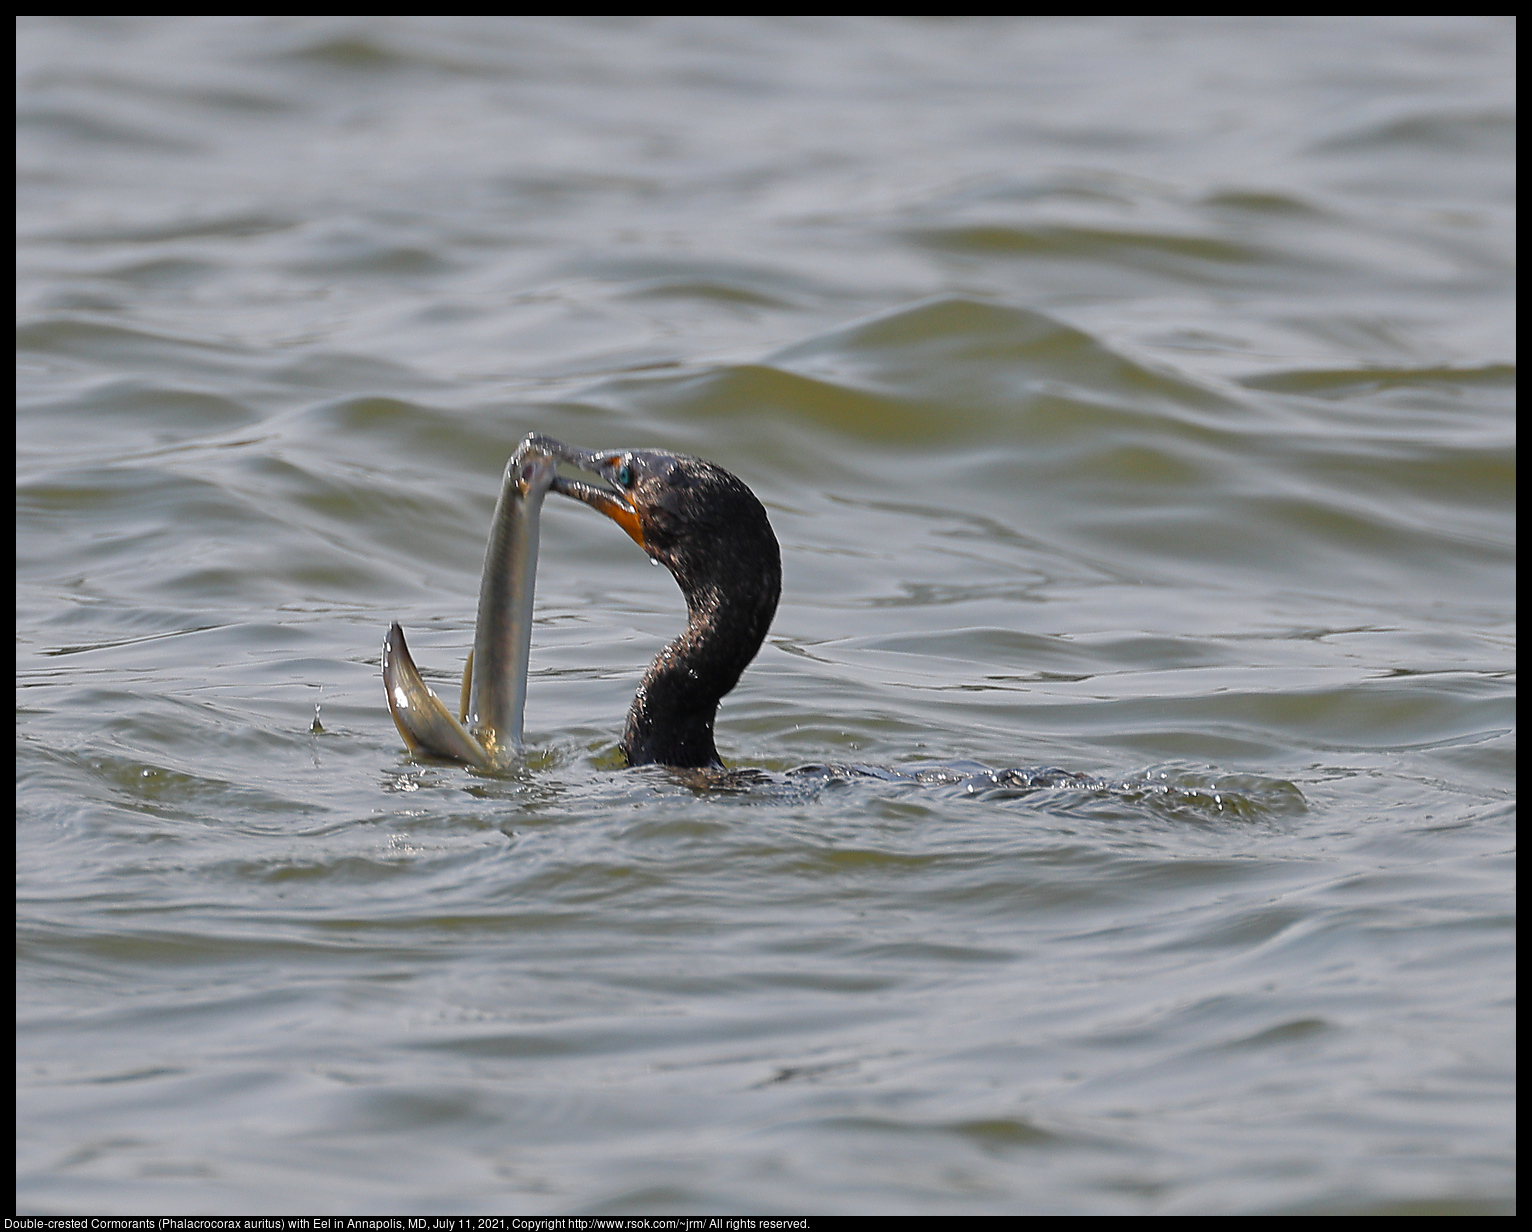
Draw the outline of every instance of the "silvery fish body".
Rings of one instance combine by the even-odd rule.
[[[507,765],[521,752],[541,509],[556,474],[556,461],[536,437],[527,437],[508,462],[489,537],[481,583],[474,646],[465,669],[458,716],[454,717],[421,677],[409,653],[401,626],[396,623],[390,627],[383,646],[382,668],[389,711],[409,749],[492,769]]]

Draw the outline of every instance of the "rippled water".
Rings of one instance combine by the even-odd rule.
[[[25,1212],[610,1212],[1509,1213],[1514,1201],[1514,26],[1502,18],[1171,20],[23,18],[18,31],[18,1207]],[[765,648],[719,715],[724,758],[765,773],[731,791],[619,766],[614,747],[634,683],[683,618],[675,583],[590,509],[551,499],[545,512],[524,769],[501,779],[407,757],[385,709],[376,660],[386,624],[398,618],[437,691],[452,697],[471,635],[484,540],[505,457],[531,429],[588,447],[653,446],[701,454],[740,474],[766,503],[784,550],[784,600]],[[881,773],[825,780],[785,772],[804,763],[864,763]],[[1053,764],[1087,782],[1002,773]]]

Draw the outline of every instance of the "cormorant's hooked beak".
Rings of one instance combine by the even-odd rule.
[[[642,548],[647,550],[637,508],[616,488],[601,487],[578,480],[556,477],[552,484],[552,491],[585,503],[613,520]],[[558,460],[588,473],[606,478],[613,469],[620,464],[622,455],[573,448],[546,436],[535,435],[528,438],[535,446]]]

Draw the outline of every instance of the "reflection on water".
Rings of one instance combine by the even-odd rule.
[[[1506,1213],[1513,1207],[1514,447],[1512,27],[1495,18],[958,19],[25,18],[18,28],[18,1207],[25,1212],[1225,1212]],[[621,767],[615,744],[644,665],[685,623],[676,584],[607,522],[561,501],[544,513],[524,762],[498,775],[405,755],[379,694],[377,642],[397,619],[424,663],[462,663],[502,466],[529,430],[594,447],[654,446],[716,460],[761,497],[783,549],[784,597],[768,638],[717,721],[727,780]],[[432,689],[456,697],[457,672],[425,672]]]

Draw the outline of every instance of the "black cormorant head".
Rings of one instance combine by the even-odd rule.
[[[743,482],[726,470],[700,458],[652,450],[586,451],[537,435],[528,439],[553,457],[605,480],[609,487],[557,477],[551,490],[588,504],[618,523],[652,559],[665,565],[679,584],[688,604],[688,628],[652,662],[631,708],[621,747],[631,763],[659,762],[677,766],[719,765],[712,734],[718,702],[735,684],[762,644],[776,609],[781,589],[780,549],[763,506]]]
[[[766,607],[766,623],[774,612],[780,589],[780,551],[765,511],[751,490],[733,474],[701,458],[654,450],[586,451],[539,436],[535,440],[556,458],[607,481],[609,488],[559,477],[552,490],[588,504],[616,522],[649,556],[672,572],[693,611],[739,606]]]

